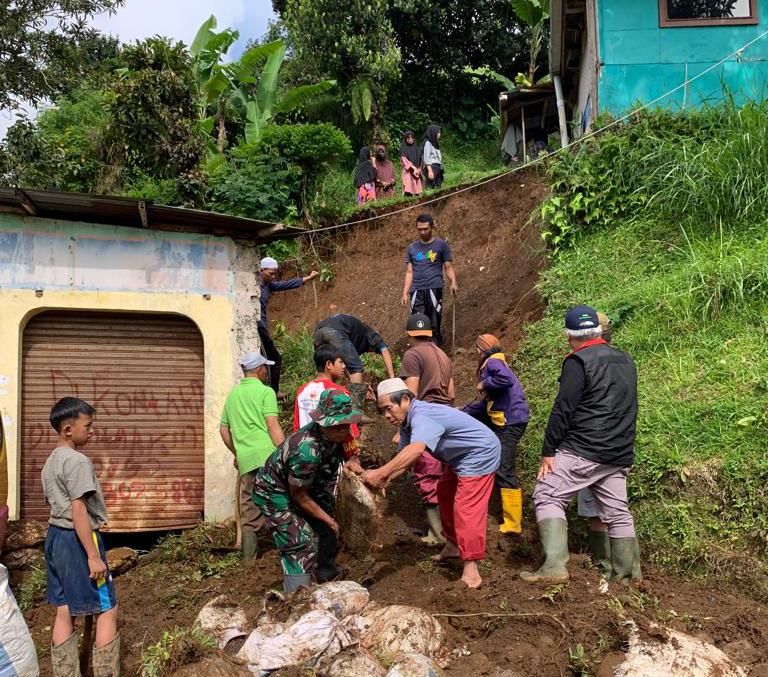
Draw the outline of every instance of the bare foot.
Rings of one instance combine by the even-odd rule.
[[[450,559],[458,559],[460,555],[459,551],[457,546],[449,541],[447,541],[439,554],[432,556],[432,560],[437,562],[441,562]]]
[[[477,589],[481,587],[482,581],[476,562],[472,561],[465,561],[464,564],[463,574],[461,578],[462,582],[467,585],[468,588],[473,589]]]

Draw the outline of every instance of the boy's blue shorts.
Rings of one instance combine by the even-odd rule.
[[[117,605],[114,586],[111,574],[107,571],[105,578],[98,581],[90,579],[87,555],[75,531],[49,525],[45,543],[45,555],[47,579],[47,602],[57,606],[68,606],[70,615],[75,616],[94,615],[108,611]],[[100,533],[96,530],[94,534],[101,558],[106,562],[106,554]]]

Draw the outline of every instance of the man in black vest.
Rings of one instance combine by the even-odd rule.
[[[565,313],[565,329],[572,351],[563,362],[559,390],[545,433],[541,463],[533,496],[539,530],[546,560],[536,572],[521,572],[521,579],[531,582],[560,582],[568,580],[567,562],[568,558],[567,525],[564,509],[582,488],[589,487],[594,495],[600,519],[607,525],[610,542],[612,574],[611,580],[626,583],[640,578],[639,555],[633,519],[628,509],[626,478],[633,463],[637,412],[637,370],[631,357],[611,346],[604,340],[596,311],[588,306],[578,306]]]

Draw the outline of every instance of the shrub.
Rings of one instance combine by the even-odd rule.
[[[163,633],[162,638],[156,643],[143,648],[141,658],[140,677],[162,677],[172,673],[178,668],[184,665],[195,662],[207,654],[215,651],[217,644],[214,638],[204,633],[197,627],[183,628],[176,627]]]
[[[242,142],[231,151],[229,163],[221,167],[209,177],[210,195],[209,205],[213,210],[246,217],[276,222],[295,220],[298,214],[297,205],[300,200],[302,184],[302,172],[300,167],[290,163],[287,158],[267,153],[260,144],[250,145]]]

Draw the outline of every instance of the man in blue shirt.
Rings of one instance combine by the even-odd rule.
[[[429,403],[417,400],[401,378],[382,380],[377,389],[379,410],[390,423],[400,427],[400,451],[386,464],[377,469],[365,471],[364,482],[374,488],[385,486],[389,480],[403,473],[426,451],[445,464],[437,489],[442,531],[447,543],[434,560],[441,561],[452,558],[461,558],[463,565],[462,581],[470,588],[479,588],[482,582],[476,561],[486,559],[486,525],[489,501],[494,484],[495,473],[500,463],[500,443],[492,431],[469,415],[445,405]]]
[[[269,331],[267,311],[270,293],[294,289],[302,286],[307,282],[318,276],[318,272],[313,270],[306,277],[298,277],[283,281],[278,281],[279,265],[273,257],[264,257],[260,263],[260,318],[258,324],[258,331],[265,357],[274,363],[270,370],[270,385],[277,395],[278,399],[284,399],[284,394],[279,391],[282,357],[275,344]]]
[[[438,346],[442,345],[441,323],[442,317],[442,303],[444,283],[443,276],[443,268],[451,286],[451,293],[455,298],[458,288],[450,247],[446,241],[433,236],[433,220],[430,214],[423,213],[418,216],[416,226],[419,236],[419,240],[410,244],[405,257],[406,271],[401,302],[403,306],[410,305],[411,313],[421,313],[429,317],[432,328],[434,341]]]

